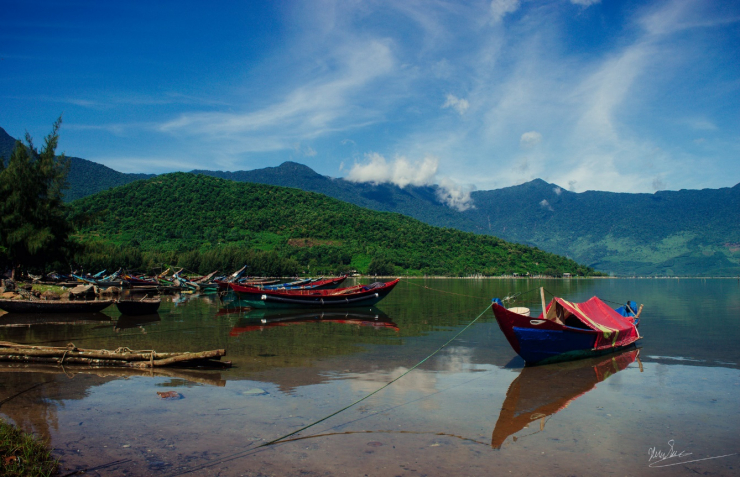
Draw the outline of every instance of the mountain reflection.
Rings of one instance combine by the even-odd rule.
[[[614,374],[625,369],[639,357],[639,349],[633,349],[609,356],[542,366],[524,367],[520,374],[510,385],[492,436],[491,446],[499,450],[510,435],[514,443],[523,436],[513,436],[518,432],[533,425],[534,429],[530,431],[528,435],[544,430],[546,419],[568,406],[571,402],[593,389],[596,385]]]

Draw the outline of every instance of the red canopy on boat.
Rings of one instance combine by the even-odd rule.
[[[590,329],[600,332],[597,337],[594,349],[599,350],[617,346],[625,346],[635,341],[640,337],[637,329],[630,318],[624,317],[596,296],[583,303],[573,303],[561,298],[555,297],[548,307],[547,319],[557,319],[564,321],[557,310],[552,305],[558,302],[566,311],[565,315],[566,319],[572,314]]]

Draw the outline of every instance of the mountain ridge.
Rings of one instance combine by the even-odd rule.
[[[321,175],[304,164],[288,161],[278,166],[252,170],[230,171],[193,170],[189,172],[230,180],[297,188],[305,191],[321,193],[352,204],[378,211],[402,213],[431,225],[496,236],[506,240],[524,244],[569,257],[596,269],[621,275],[740,276],[740,204],[740,185],[717,189],[686,189],[648,193],[626,193],[597,191],[573,192],[540,179],[499,189],[471,192],[475,207],[461,212],[448,207],[438,199],[439,187],[435,185],[398,187],[392,184],[359,183]],[[95,192],[152,176],[145,174],[125,174],[81,158],[71,158],[70,183],[67,200],[77,199]],[[7,133],[0,128],[0,155],[9,143]]]
[[[67,156],[70,163],[70,170],[67,178],[69,187],[64,193],[64,202],[70,202],[89,195],[138,180],[150,178],[156,176],[155,174],[134,173],[123,173],[98,163],[74,156]],[[0,127],[0,157],[4,158],[7,163],[15,146],[16,140]]]

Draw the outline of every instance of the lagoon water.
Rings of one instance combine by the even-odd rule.
[[[87,475],[124,476],[173,475],[323,475],[415,476],[420,475],[656,475],[740,475],[740,282],[734,279],[449,280],[404,280],[377,308],[325,313],[303,310],[277,315],[222,310],[217,298],[185,296],[163,303],[157,318],[122,319],[114,307],[94,316],[63,318],[52,324],[38,324],[22,316],[0,315],[0,340],[32,344],[114,349],[121,347],[174,351],[225,348],[235,367],[221,371],[171,370],[156,373],[0,364],[0,414],[24,429],[48,439],[65,472],[87,469]],[[501,334],[489,308],[490,298],[508,296],[541,286],[574,302],[595,296],[621,303],[628,299],[644,304],[639,349],[588,360],[526,368]],[[274,445],[258,447],[314,423],[381,388],[439,348],[480,314],[479,320],[436,355],[388,387],[356,405]],[[539,295],[529,292],[512,304],[540,313]],[[177,398],[163,399],[156,393],[175,390]]]

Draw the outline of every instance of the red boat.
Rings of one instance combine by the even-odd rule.
[[[534,319],[530,317],[528,309],[506,309],[498,298],[493,300],[492,309],[500,328],[515,351],[529,364],[538,364],[590,357],[621,350],[633,345],[640,337],[637,327],[640,310],[635,314],[631,307],[622,315],[598,298],[594,297],[583,303],[572,303],[562,298],[556,297],[545,307],[543,291],[542,297],[543,307],[547,312]]]
[[[308,307],[341,307],[370,306],[374,305],[384,298],[398,284],[399,279],[388,282],[377,282],[365,285],[357,285],[350,287],[325,290],[268,290],[234,284],[230,284],[231,289],[236,293],[240,302],[239,306],[255,308],[285,308]]]

